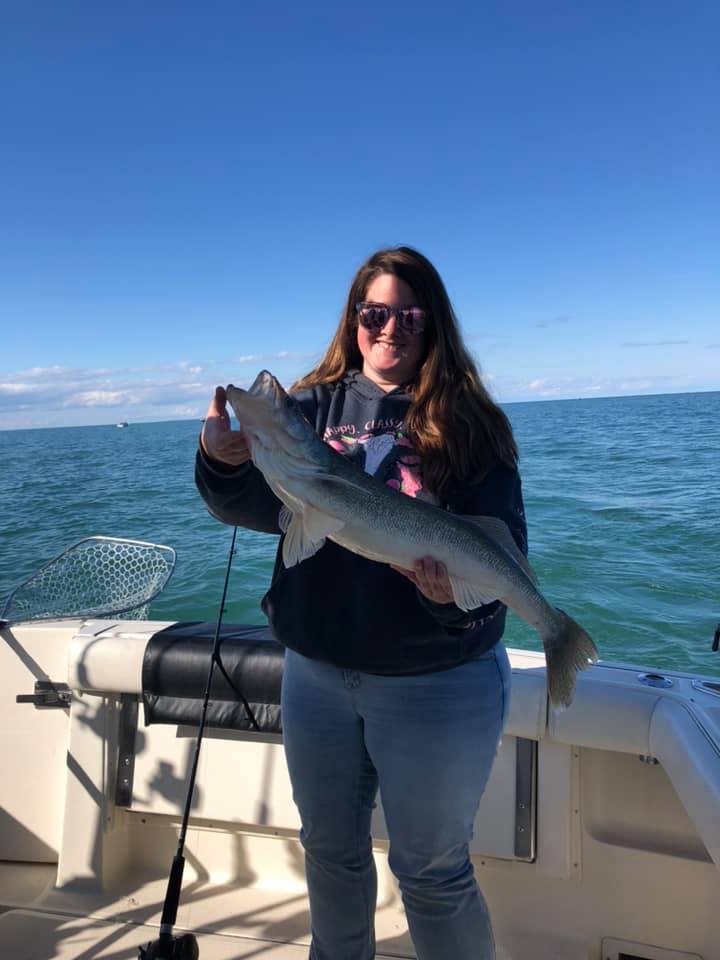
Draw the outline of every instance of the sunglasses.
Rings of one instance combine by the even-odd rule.
[[[379,303],[367,302],[363,301],[356,304],[355,309],[360,324],[368,331],[376,333],[383,329],[392,314],[396,317],[397,323],[404,333],[415,335],[424,331],[427,317],[426,311],[418,307],[406,307],[398,308]]]

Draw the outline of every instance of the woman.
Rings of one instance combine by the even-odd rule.
[[[367,960],[375,956],[374,925],[376,878],[370,838],[370,817],[379,785],[390,840],[389,863],[398,880],[418,960],[476,960],[496,955],[487,907],[475,881],[468,850],[475,814],[492,766],[509,699],[509,665],[501,640],[507,611],[497,602],[467,613],[455,606],[446,569],[431,557],[418,558],[413,570],[400,570],[362,558],[329,541],[316,555],[286,570],[279,548],[270,589],[262,603],[277,639],[286,646],[282,704],[285,749],[296,802],[300,811],[312,924],[311,960]],[[326,442],[371,473],[410,496],[425,496],[457,514],[500,516],[526,553],[526,531],[516,449],[508,419],[489,397],[462,342],[454,313],[440,275],[426,258],[411,248],[401,247],[376,252],[357,272],[336,334],[320,364],[292,388],[302,410]],[[205,422],[196,469],[197,484],[213,515],[225,522],[277,534],[280,503],[249,460],[250,452],[242,433],[230,430],[223,388],[218,388]]]

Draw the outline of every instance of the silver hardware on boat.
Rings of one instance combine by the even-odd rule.
[[[130,807],[132,800],[135,758],[135,745],[138,722],[138,702],[136,696],[122,694],[118,736],[118,776],[116,785],[115,802],[118,807]]]
[[[697,691],[715,696],[720,698],[720,682],[717,681],[703,680],[696,679],[696,680],[691,681],[691,686]]]
[[[673,686],[673,680],[661,674],[655,673],[642,673],[638,675],[638,680],[642,683],[648,686],[658,688],[668,688]]]
[[[536,854],[536,804],[537,782],[537,741],[518,737],[516,741],[516,796],[514,853],[516,858],[530,862],[534,861]]]

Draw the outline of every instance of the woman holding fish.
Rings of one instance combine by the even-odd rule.
[[[418,960],[475,960],[496,956],[487,906],[475,880],[469,854],[473,822],[495,755],[508,706],[510,669],[501,641],[507,608],[496,600],[467,611],[457,605],[446,566],[421,550],[412,569],[404,569],[342,545],[343,518],[304,504],[272,468],[272,443],[260,454],[260,428],[231,431],[224,390],[218,387],[204,425],[196,472],[198,486],[212,513],[221,521],[282,535],[272,583],[262,603],[277,639],[286,646],[282,707],[285,746],[295,799],[301,815],[312,923],[311,960],[368,960],[375,956],[374,919],[377,887],[370,835],[371,810],[379,787],[390,839],[389,863],[399,883]],[[512,534],[509,550],[526,553],[526,530],[515,445],[508,419],[488,395],[462,341],[453,309],[439,274],[425,257],[409,247],[376,252],[357,272],[336,334],[318,366],[292,388],[292,396],[320,439],[369,474],[408,496],[429,499],[453,514],[499,518]]]

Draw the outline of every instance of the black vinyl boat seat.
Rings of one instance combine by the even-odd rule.
[[[269,626],[229,625],[221,628],[221,642],[214,670],[206,721],[207,727],[250,731],[255,729],[243,701],[247,701],[261,733],[282,734],[280,701],[284,648],[273,639]],[[146,645],[142,667],[142,694],[145,724],[199,725],[217,625],[209,622],[185,622],[172,625],[154,634]]]
[[[182,758],[199,726],[214,643],[216,623],[173,623],[97,620],[83,622],[73,635],[68,652],[68,683],[75,696],[71,710],[79,745],[90,725],[103,723],[117,740],[116,777],[114,806],[140,814],[177,815],[186,801]],[[215,665],[208,711],[207,745],[203,752],[203,787],[194,798],[193,816],[211,823],[255,823],[281,830],[297,830],[299,823],[283,750],[280,705],[284,651],[265,626],[227,624],[223,629],[218,661]],[[567,820],[571,801],[569,747],[545,750],[542,768],[538,764],[539,747],[547,728],[547,703],[543,656],[534,652],[513,651],[513,687],[506,729],[475,825],[471,852],[506,859],[532,860],[535,856],[536,784],[552,782],[553,798],[547,808],[557,822]],[[553,874],[568,875],[570,833],[565,842],[552,847]],[[104,741],[91,737],[88,763],[105,764],[108,750]],[[371,827],[373,838],[388,840],[380,800]],[[247,700],[260,728],[256,734],[242,700]],[[64,866],[69,877],[86,868],[69,861]],[[142,702],[144,722],[137,716]]]
[[[282,734],[281,709],[280,704],[284,649],[273,637],[268,627],[229,625],[222,629],[218,657],[214,670],[206,719],[207,727],[241,732],[242,740],[255,740],[254,734]],[[198,728],[200,722],[217,625],[210,623],[176,623],[153,634],[147,642],[142,661],[142,697],[145,725],[163,724]],[[504,836],[500,846],[483,843],[482,852],[493,851],[513,859],[532,860],[535,856],[535,789],[537,762],[537,743],[530,739],[520,739],[513,745],[510,763],[501,764],[499,797],[490,800],[490,814],[485,809],[482,815]],[[135,759],[135,713],[126,713],[121,719],[120,743],[128,745],[121,755],[124,774],[115,798],[117,805],[139,810],[138,797],[148,792],[153,782],[145,780],[138,791],[132,788]],[[291,794],[289,782],[282,790],[279,777],[276,773],[273,800],[279,809]],[[385,826],[374,822],[374,835],[386,836]],[[256,732],[242,698],[246,699],[259,728]],[[289,826],[281,818],[281,812],[272,817],[275,826]],[[204,815],[222,820],[216,805]],[[515,794],[515,804],[508,805],[507,798],[511,792]],[[258,801],[267,805],[267,800],[258,796]]]

